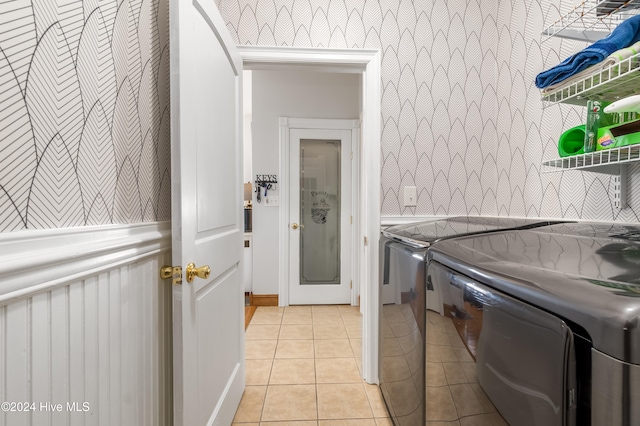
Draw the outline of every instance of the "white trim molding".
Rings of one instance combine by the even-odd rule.
[[[0,234],[0,280],[2,284],[0,291],[0,306],[45,291],[51,291],[56,287],[127,263],[171,249],[171,229],[170,222],[152,222],[154,223],[86,227],[46,230],[31,230]]]
[[[378,247],[380,228],[380,191],[381,109],[381,52],[376,49],[347,49],[238,46],[238,50],[243,60],[244,69],[250,70],[267,69],[302,69],[321,72],[356,73],[362,75],[362,90],[361,141],[360,152],[361,160],[360,177],[360,223],[358,252],[362,260],[359,273],[360,279],[361,311],[363,315],[363,339],[362,373],[365,380],[370,383],[378,383],[379,324]]]
[[[290,203],[288,194],[289,188],[289,161],[290,154],[289,150],[290,144],[288,121],[288,117],[279,117],[279,133],[280,165],[279,167],[281,195],[280,200],[279,225],[280,234],[279,239],[279,287],[278,302],[279,306],[289,306],[289,266],[288,266],[290,251],[288,236]]]
[[[237,48],[243,60],[243,69],[254,70],[283,69],[287,68],[306,69],[314,71],[363,73],[374,66],[375,57],[380,57],[380,51],[373,49],[343,49],[319,48],[254,46],[244,45]]]

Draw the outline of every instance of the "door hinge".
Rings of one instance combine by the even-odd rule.
[[[364,245],[367,246],[368,246],[368,239],[365,235],[364,240]]]
[[[160,277],[163,279],[173,278],[172,285],[182,285],[182,269],[180,266],[174,267],[165,265],[160,268]]]
[[[350,216],[350,224],[354,223],[353,222],[353,216]]]
[[[351,151],[350,156],[351,156],[351,160],[353,160],[353,151]]]
[[[351,279],[350,284],[350,289],[354,288],[353,287],[353,282]]]

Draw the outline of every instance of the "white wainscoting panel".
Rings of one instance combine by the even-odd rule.
[[[38,268],[24,272],[24,281],[20,287],[9,285],[10,295],[0,286],[0,403],[15,403],[15,411],[0,410],[0,425],[170,425],[172,421],[172,292],[170,280],[160,280],[158,268],[171,262],[170,226],[167,222],[130,226],[102,227],[92,229],[44,231],[37,233],[14,233],[4,239],[0,235],[0,263],[5,267],[0,273],[0,284],[14,282],[17,274],[9,271],[5,261],[27,250],[31,255],[25,256],[38,263]],[[78,245],[82,240],[86,236],[96,254],[91,259],[91,273],[83,276],[77,264],[86,265],[88,258],[80,254]],[[79,243],[63,245],[54,251],[51,281],[40,280],[47,269],[46,252],[64,239]],[[57,271],[68,270],[72,278],[66,281]],[[119,254],[124,250],[130,260]],[[121,244],[129,239],[131,244]]]

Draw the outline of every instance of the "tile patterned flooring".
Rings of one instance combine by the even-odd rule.
[[[246,331],[246,388],[233,424],[240,426],[392,426],[378,386],[368,384],[361,379],[361,317],[358,307],[315,305],[311,306],[271,307],[258,307]]]

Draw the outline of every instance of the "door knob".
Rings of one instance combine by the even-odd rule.
[[[291,228],[295,230],[296,229],[298,229],[299,225],[297,223],[293,223],[291,226]]]
[[[191,283],[196,276],[203,279],[207,279],[210,275],[210,267],[206,265],[196,268],[195,263],[189,263],[187,266],[187,281]]]

